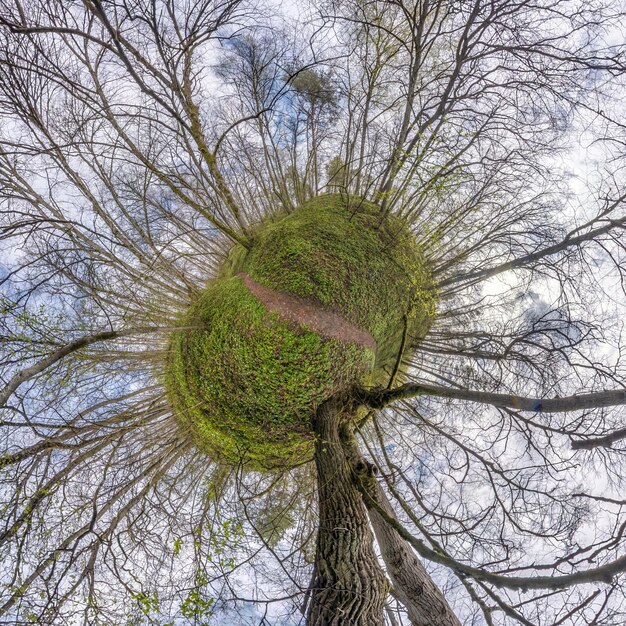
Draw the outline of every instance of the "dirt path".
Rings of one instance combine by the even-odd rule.
[[[344,319],[338,314],[326,309],[320,304],[313,301],[290,294],[273,290],[258,283],[247,274],[242,273],[238,275],[252,294],[262,302],[271,311],[277,313],[288,322],[309,327],[321,335],[339,340],[344,342],[357,344],[368,348],[375,352],[377,345],[373,336],[368,332],[359,328]]]

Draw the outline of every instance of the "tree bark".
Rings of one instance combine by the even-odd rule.
[[[444,596],[432,579],[411,546],[399,536],[395,529],[390,526],[374,508],[370,506],[368,510],[374,533],[377,541],[397,598],[406,609],[412,626],[461,626],[460,622],[448,604]],[[391,516],[395,517],[393,509],[383,489],[376,479],[372,478],[368,483],[370,496]]]
[[[349,430],[345,429],[342,432],[342,441],[346,455],[353,469],[353,475],[360,490],[366,494],[364,501],[387,572],[392,583],[395,597],[405,607],[412,626],[461,626],[460,622],[448,604],[443,594],[433,581],[413,549],[383,517],[372,504],[372,500],[392,518],[396,519],[395,512],[384,491],[376,478],[377,468],[363,458],[353,435]]]
[[[474,402],[521,411],[529,411],[539,413],[551,413],[566,412],[616,406],[626,404],[626,389],[605,390],[596,392],[576,394],[568,396],[549,398],[539,398],[455,388],[451,388],[419,383],[409,383],[390,389],[372,389],[368,390],[356,389],[354,394],[360,403],[371,408],[383,408],[397,401],[423,395],[441,397]]]
[[[340,427],[349,417],[339,401],[333,398],[322,405],[315,415],[313,425],[316,436],[315,451],[319,504],[319,524],[315,562],[315,570],[307,619],[307,626],[383,626],[383,604],[388,591],[385,576],[378,562],[373,546],[373,538],[362,497],[354,482],[353,469],[344,451],[340,437]]]

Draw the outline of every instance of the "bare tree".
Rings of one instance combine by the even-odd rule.
[[[622,32],[626,11],[620,2],[395,0],[313,2],[297,17],[241,0],[82,0],[3,0],[0,4],[0,186],[2,283],[0,512],[0,614],[6,623],[87,624],[257,623],[452,626],[462,624],[622,624],[626,620],[623,485],[626,388],[623,358],[625,184],[623,104],[626,55]],[[410,244],[422,249],[437,302],[433,322],[424,337],[409,336],[408,310],[397,356],[376,385],[354,379],[318,403],[310,418],[311,456],[278,471],[264,472],[212,455],[199,446],[193,428],[177,413],[165,382],[174,336],[203,329],[180,321],[238,251],[255,251],[259,228],[328,193],[375,203],[378,229],[398,219],[411,231]]]

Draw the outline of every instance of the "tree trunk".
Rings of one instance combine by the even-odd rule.
[[[387,523],[373,506],[368,506],[369,517],[389,576],[392,582],[396,597],[406,609],[412,626],[461,626],[460,622],[448,604],[444,596],[432,579],[411,546]],[[372,472],[368,472],[361,481],[371,498],[390,516],[395,518],[395,514],[386,494]],[[370,466],[363,460],[361,464],[364,468]]]
[[[389,577],[393,585],[394,595],[405,608],[413,626],[461,626],[460,622],[448,604],[443,594],[433,581],[412,548],[384,519],[366,496],[364,500],[379,548]],[[357,481],[359,488],[391,517],[395,518],[395,512],[384,491],[376,478],[377,468],[362,457],[352,431],[345,428],[341,432],[345,454],[353,471],[353,479]]]
[[[316,435],[315,451],[319,504],[319,524],[315,562],[315,570],[307,619],[307,626],[383,626],[383,604],[387,594],[386,580],[373,548],[373,538],[362,497],[354,482],[353,470],[341,444],[340,435],[341,422],[348,419],[340,402],[333,399],[323,404],[315,415],[313,427]]]

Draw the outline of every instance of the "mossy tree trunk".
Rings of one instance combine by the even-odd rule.
[[[313,427],[316,435],[315,454],[319,501],[319,526],[316,551],[315,570],[307,619],[307,626],[383,626],[383,605],[387,592],[386,580],[373,548],[373,537],[362,497],[355,485],[352,466],[345,453],[340,436],[342,426],[350,419],[339,400],[331,399],[322,405],[315,415]]]

